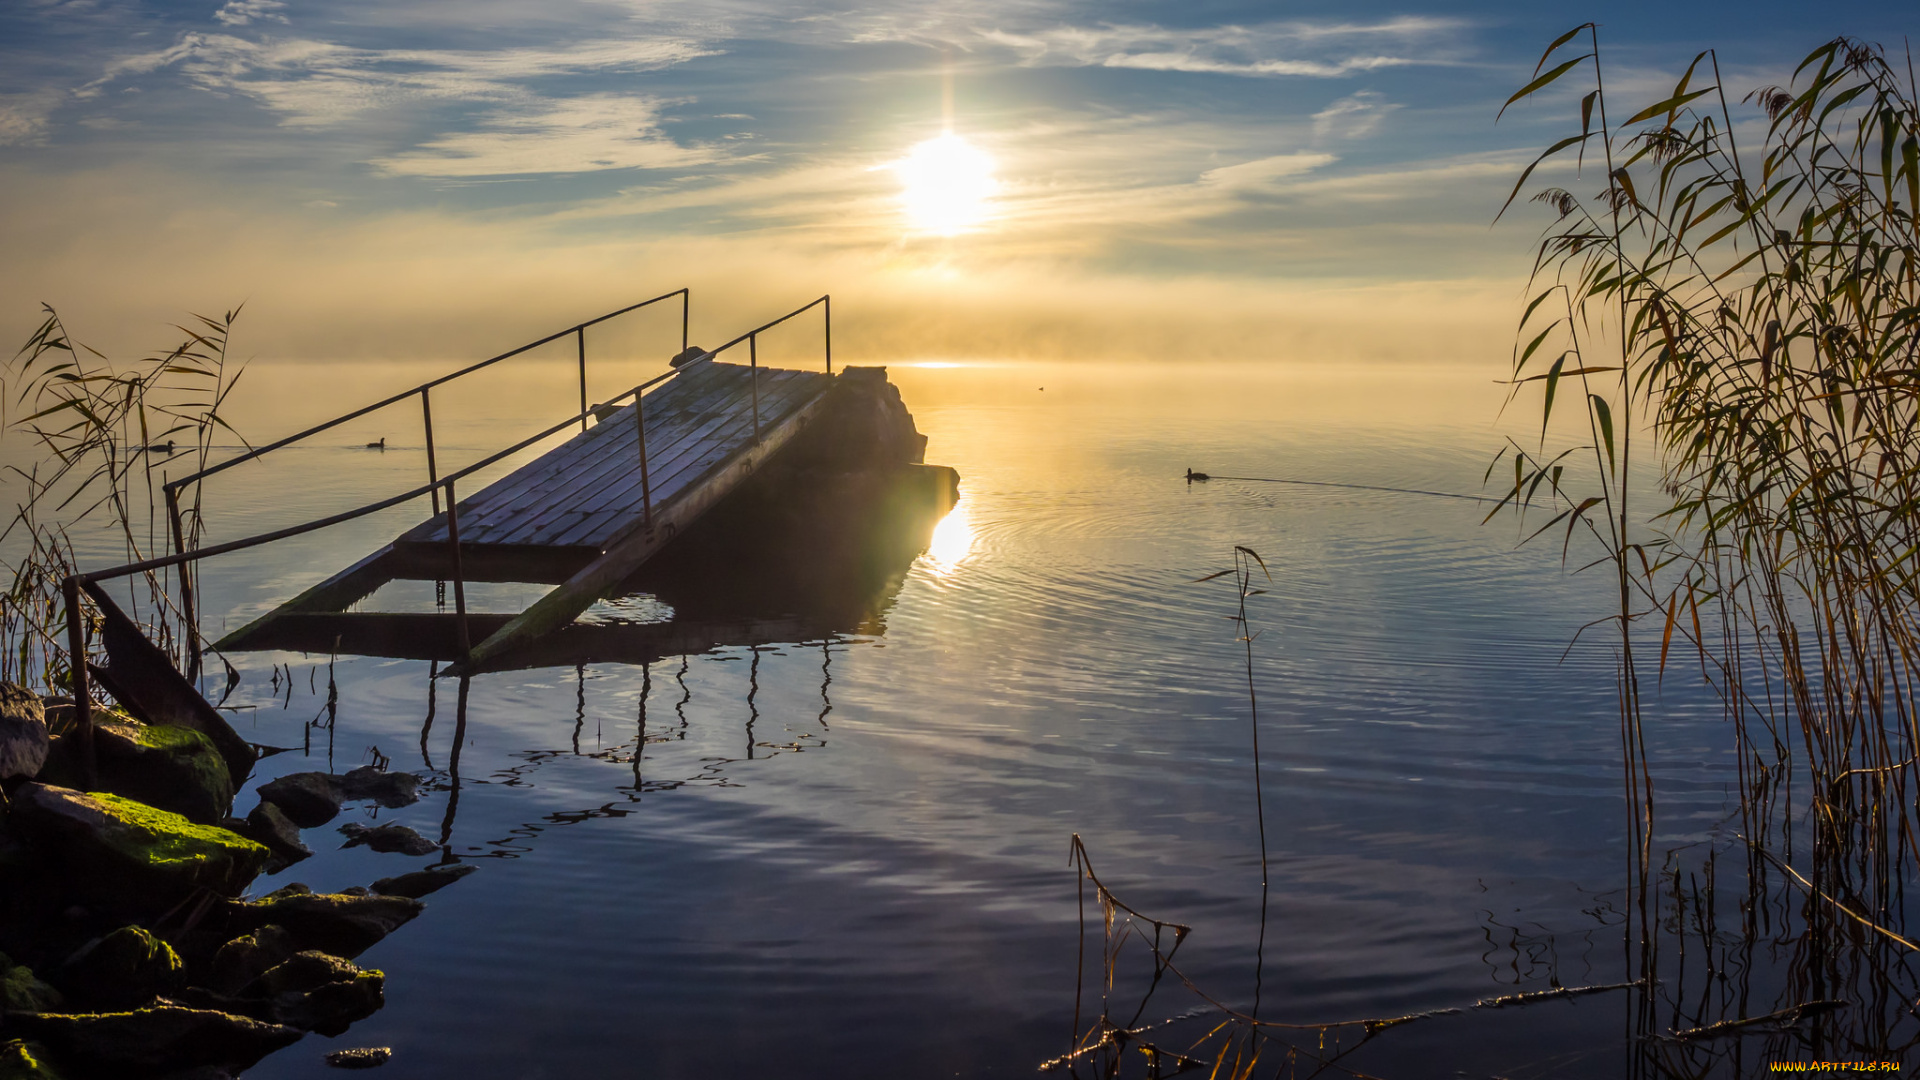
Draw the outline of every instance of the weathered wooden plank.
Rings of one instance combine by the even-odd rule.
[[[618,464],[622,467],[599,470],[589,482],[576,482],[570,477],[564,480],[565,503],[556,503],[553,492],[548,492],[545,505],[539,506],[534,513],[512,522],[510,535],[519,542],[536,543],[551,542],[551,538],[542,534],[552,525],[556,515],[580,511],[582,502],[590,500],[598,490],[629,478],[638,484],[638,449],[629,457],[621,453]],[[675,492],[662,473],[678,456],[708,440],[727,423],[732,409],[744,398],[745,388],[729,387],[724,394],[707,400],[707,406],[692,416],[698,427],[678,429],[658,450],[651,439],[649,445],[650,473],[654,474],[657,501],[663,501]],[[630,413],[627,419],[627,431],[632,430]]]
[[[467,498],[460,503],[464,546],[467,534],[476,530],[485,531],[487,527],[483,516],[496,506],[549,486],[552,476],[565,475],[578,468],[577,459],[598,454],[600,441],[611,436],[612,431],[600,431],[605,425],[596,425]],[[688,392],[698,395],[713,382],[708,370],[712,365],[702,365],[684,375],[657,388],[652,396],[659,399],[665,391],[668,409],[676,399],[686,398]],[[409,532],[403,539],[416,542],[444,541],[446,537],[445,518],[435,518]]]
[[[231,643],[244,638],[285,613],[300,611],[341,611],[375,591],[393,577],[385,566],[395,544],[389,543],[361,560],[302,592],[280,606],[225,635],[212,645],[215,650],[234,648]]]
[[[563,585],[558,586],[472,649],[468,659],[455,670],[474,670],[524,643],[568,624],[609,589],[621,581],[714,503],[720,500],[798,433],[812,414],[818,410],[825,395],[821,393],[790,413],[785,420],[768,429],[763,427],[763,440],[742,450],[725,468],[709,473],[705,481],[685,492],[672,506],[655,515],[651,524],[635,521],[613,539],[605,553]]]
[[[632,432],[631,405],[568,443],[569,454],[533,462],[474,497],[475,525],[483,535],[503,526],[511,529],[511,517],[551,501],[553,484],[562,478],[571,486],[591,482],[595,472],[621,469],[623,455],[618,452],[624,432]],[[664,448],[685,437],[701,411],[718,404],[730,391],[730,379],[714,375],[711,365],[702,365],[699,381],[686,384],[686,393],[663,396],[660,391],[682,387],[682,379],[664,385],[649,395],[650,433]],[[469,530],[466,513],[462,513],[463,540]],[[637,467],[637,456],[626,468]],[[665,412],[664,423],[655,412]]]
[[[558,519],[562,529],[542,529],[528,538],[532,542],[566,545],[605,544],[614,532],[644,512],[638,469],[572,505],[576,517]],[[743,412],[730,419],[730,427],[665,464],[657,475],[653,504],[656,514],[701,480],[702,475],[751,443],[753,426],[750,412]],[[821,391],[812,388],[815,378],[829,385],[827,376],[792,372],[804,378],[770,380],[774,385],[761,388],[762,430],[778,424]]]
[[[643,513],[636,453],[630,468],[609,476],[594,489],[567,483],[564,502],[555,502],[540,517],[506,535],[515,542],[535,544],[601,544],[630,517]],[[717,445],[730,453],[751,436],[751,384],[743,379],[737,393],[722,408],[703,415],[711,418],[701,427],[699,439],[684,441],[663,461],[650,459],[656,509],[676,498],[687,477],[678,470],[679,463],[712,452]]]
[[[640,480],[637,468],[592,492],[574,492],[567,509],[575,516],[558,519],[559,529],[541,528],[529,537],[532,542],[565,544],[603,542],[620,520],[600,520],[610,513],[626,516],[641,511]],[[670,503],[696,474],[687,473],[685,465],[717,451],[723,454],[734,452],[751,438],[751,417],[747,407],[751,386],[744,388],[739,410],[729,410],[700,441],[687,443],[665,459],[652,464],[655,508]],[[763,394],[763,408],[768,403]]]
[[[631,445],[624,436],[632,430],[631,405],[612,418],[464,501],[460,509],[463,548],[470,544],[539,542],[524,527],[529,514],[537,515],[553,508],[558,500],[573,501],[594,477],[616,477],[624,471],[638,472],[637,454],[622,453]],[[660,440],[669,454],[688,439],[699,437],[723,420],[738,399],[750,394],[750,381],[728,371],[738,365],[716,365],[723,370],[690,387],[695,392],[661,402],[649,394],[650,458],[655,451],[654,440]],[[403,539],[418,543],[445,542],[445,518],[438,518],[409,532]],[[689,433],[683,425],[689,420],[705,422]],[[666,423],[654,420],[656,408],[666,413]],[[681,385],[678,379],[666,387]]]

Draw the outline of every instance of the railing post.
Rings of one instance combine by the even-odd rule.
[[[681,352],[684,353],[689,346],[690,289],[684,287],[681,291],[683,302],[682,331],[682,343]]]
[[[578,352],[580,423],[582,432],[586,432],[588,424],[586,359],[585,340],[585,326],[581,325],[576,331]]]
[[[179,565],[182,627],[188,648],[189,666],[187,677],[191,682],[198,679],[202,657],[198,639],[191,580],[192,563],[183,562]],[[176,555],[184,555],[186,551],[184,531],[178,503],[177,488],[163,487]]]
[[[432,487],[430,491],[433,515],[437,517],[440,512],[440,498],[437,483],[437,472],[436,453],[431,414],[430,397],[430,389],[423,386],[420,391],[423,413],[423,422],[429,483]]]
[[[80,597],[80,579],[78,575],[70,575],[64,579],[62,587],[67,619],[67,636],[74,730],[78,734],[83,775],[89,790],[97,786],[97,779],[84,629]]]
[[[757,333],[749,335],[751,381],[752,389],[752,413],[754,442],[758,443],[761,437],[760,428],[757,359]]]
[[[651,508],[650,481],[644,421],[644,396],[642,391],[636,388],[635,393],[635,403],[638,452],[642,484],[644,522],[651,527]]]
[[[454,482],[449,480],[447,484],[447,518],[455,594],[457,642],[463,661],[470,653],[471,649],[464,592],[464,578],[457,518],[457,497]]]
[[[824,332],[826,372],[832,375],[831,322],[831,299],[830,294],[823,297],[824,311]]]

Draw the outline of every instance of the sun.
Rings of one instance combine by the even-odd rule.
[[[902,205],[911,223],[920,230],[950,236],[967,231],[985,219],[997,188],[992,157],[950,131],[916,145],[894,167],[902,183]]]

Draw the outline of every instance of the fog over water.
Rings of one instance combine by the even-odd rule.
[[[1606,605],[1604,582],[1563,572],[1557,543],[1516,548],[1516,529],[1469,500],[1341,487],[1183,480],[1184,470],[1477,495],[1501,390],[1473,372],[1210,364],[1179,376],[1137,365],[995,363],[894,368],[934,462],[958,469],[963,497],[857,632],[629,665],[603,663],[481,675],[470,682],[456,759],[458,680],[430,680],[426,663],[342,657],[332,664],[338,708],[327,727],[328,657],[236,653],[240,729],[260,743],[301,749],[264,760],[256,779],[313,768],[347,769],[380,754],[435,778],[432,795],[384,818],[411,825],[481,871],[431,898],[427,913],[365,957],[388,974],[388,1005],[336,1045],[391,1044],[409,1076],[789,1073],[843,1076],[1022,1075],[1068,1046],[1079,916],[1067,844],[1079,833],[1103,879],[1140,910],[1195,926],[1182,967],[1210,992],[1244,1007],[1251,991],[1260,895],[1245,678],[1230,584],[1192,580],[1227,566],[1236,543],[1260,552],[1275,580],[1251,602],[1273,882],[1262,1015],[1299,1023],[1404,1014],[1512,992],[1624,978],[1619,910],[1626,857],[1611,649],[1567,644]],[[1617,1073],[1626,1005],[1619,996],[1428,1022],[1365,1046],[1354,1067],[1413,1077],[1557,1061],[1572,1076]],[[422,462],[397,434],[380,453],[350,434],[223,477],[208,490],[215,541],[411,482]],[[1730,742],[1714,708],[1674,679],[1652,729],[1667,841],[1713,837],[1729,805]],[[208,626],[234,625],[385,541],[418,514],[400,512],[208,564],[203,579]],[[426,860],[334,848],[327,829],[308,834],[319,855],[262,884],[346,888]],[[249,1072],[264,1077],[323,1075],[316,1036]],[[487,423],[446,435],[447,460],[478,453]],[[1164,990],[1155,1008],[1176,1016],[1200,1001]]]

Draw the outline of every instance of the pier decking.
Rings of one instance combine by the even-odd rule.
[[[515,617],[451,616],[486,635],[466,649],[465,667],[476,668],[501,654],[565,626],[731,491],[804,429],[841,378],[866,376],[862,368],[836,375],[701,360],[625,407],[596,409],[597,423],[458,504],[452,522],[446,512],[431,517],[381,549],[216,643],[216,649],[243,650],[293,638],[311,640],[319,627],[340,627],[361,616],[345,609],[395,578],[439,580],[552,581],[559,586]],[[430,623],[451,618],[429,614],[410,617],[408,623]],[[382,613],[366,613],[368,624],[395,621]]]

